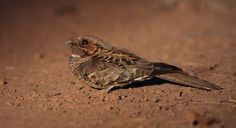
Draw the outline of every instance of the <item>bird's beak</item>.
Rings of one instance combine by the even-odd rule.
[[[66,40],[64,43],[70,45],[74,43],[75,42],[71,39]]]

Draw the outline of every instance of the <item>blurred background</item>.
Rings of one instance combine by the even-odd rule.
[[[1,95],[0,99],[1,105],[0,120],[0,124],[6,127],[13,127],[17,125],[20,127],[41,126],[109,126],[128,126],[132,127],[142,126],[146,127],[157,126],[169,127],[174,126],[186,126],[184,117],[180,114],[182,110],[176,109],[176,107],[170,107],[165,111],[157,110],[156,106],[163,106],[159,104],[144,102],[139,103],[142,107],[135,108],[136,104],[130,103],[130,100],[124,100],[119,102],[127,105],[118,104],[114,97],[108,95],[103,102],[103,96],[97,99],[90,95],[97,91],[84,87],[82,92],[74,85],[76,81],[69,71],[67,63],[70,52],[68,48],[64,45],[64,41],[71,37],[82,35],[94,35],[115,46],[128,49],[141,56],[153,61],[161,61],[179,66],[191,73],[195,74],[222,85],[222,87],[227,88],[225,93],[221,94],[221,99],[228,97],[236,97],[233,84],[235,84],[236,50],[236,0],[98,0],[50,0],[46,1],[40,0],[0,0],[0,83]],[[176,105],[175,95],[179,88],[185,93],[187,93],[187,98],[202,97],[207,96],[219,100],[218,93],[209,94],[201,91],[194,93],[176,86],[164,87],[157,87],[153,86],[127,90],[119,90],[113,94],[116,96],[132,95],[134,99],[139,100],[142,93],[146,97],[148,93],[150,97],[163,96]],[[201,101],[181,107],[188,107],[187,113],[192,110],[202,113],[208,112],[213,116],[219,115],[221,122],[215,126],[233,126],[235,119],[235,110],[231,104],[223,105],[219,102],[208,105],[208,109]],[[112,108],[108,107],[109,110],[118,107],[117,114],[112,112],[108,112],[106,104],[113,104]],[[53,94],[57,94],[61,98],[58,102],[51,100]],[[189,102],[187,99],[182,99],[178,105]],[[162,102],[167,106],[171,106],[171,102]],[[160,89],[170,89],[166,92],[159,92]],[[147,112],[136,117],[137,111],[142,113]],[[29,115],[29,117],[20,117],[21,114]],[[95,103],[81,108],[81,105]],[[172,123],[165,122],[165,120],[172,119]],[[163,117],[161,117],[156,113],[161,113]],[[104,112],[103,116],[98,111]],[[78,111],[72,111],[78,108],[80,108]],[[47,99],[45,100],[36,101],[40,99]],[[129,108],[134,108],[126,111],[125,110]],[[144,94],[149,89],[150,92]],[[115,124],[111,122],[116,120]],[[86,109],[87,113],[83,113]],[[129,118],[134,117],[134,120]]]
[[[159,59],[163,60],[174,59],[178,56],[185,56],[187,61],[191,61],[192,55],[199,54],[216,54],[211,48],[218,48],[220,50],[235,41],[228,36],[235,36],[235,6],[236,2],[233,0],[201,0],[197,1],[191,0],[152,0],[144,1],[130,0],[126,1],[104,0],[98,2],[91,0],[74,0],[65,1],[61,0],[55,1],[33,1],[25,0],[21,1],[13,0],[2,0],[0,12],[1,16],[0,42],[2,46],[1,49],[1,57],[10,51],[17,53],[19,61],[25,56],[30,55],[27,53],[42,52],[47,52],[49,55],[57,53],[56,56],[59,56],[63,51],[65,47],[63,43],[65,40],[73,36],[83,35],[87,34],[97,36],[120,47],[127,48],[145,57],[149,57],[153,60]],[[218,36],[225,36],[223,40]],[[189,53],[189,48],[193,52]],[[187,53],[191,54],[189,57]]]

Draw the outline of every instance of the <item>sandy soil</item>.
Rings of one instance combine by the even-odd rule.
[[[132,0],[108,1],[92,1],[60,0],[50,1],[1,0],[0,5],[0,119],[1,128],[52,127],[132,127],[144,128],[160,127],[167,128],[202,127],[231,128],[236,127],[236,52],[236,2],[232,0],[160,0],[140,1]],[[82,84],[73,77],[68,67],[69,50],[63,43],[67,38],[86,34],[95,35],[116,46],[126,48],[151,61],[162,61],[182,67],[185,71],[220,85],[225,89],[221,91],[205,91],[176,85],[168,83],[152,85],[148,84],[144,86],[116,90],[109,94],[99,94],[99,91]]]

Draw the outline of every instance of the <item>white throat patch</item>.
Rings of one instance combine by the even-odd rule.
[[[81,58],[81,56],[77,54],[73,54],[71,55],[72,57]]]

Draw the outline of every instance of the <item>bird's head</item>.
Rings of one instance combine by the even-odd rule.
[[[110,45],[106,43],[102,40],[96,37],[92,36],[83,36],[81,37],[73,38],[66,41],[65,43],[68,44],[72,52],[71,57],[76,58],[84,58],[84,57],[96,55],[102,52],[110,51],[113,47]]]

